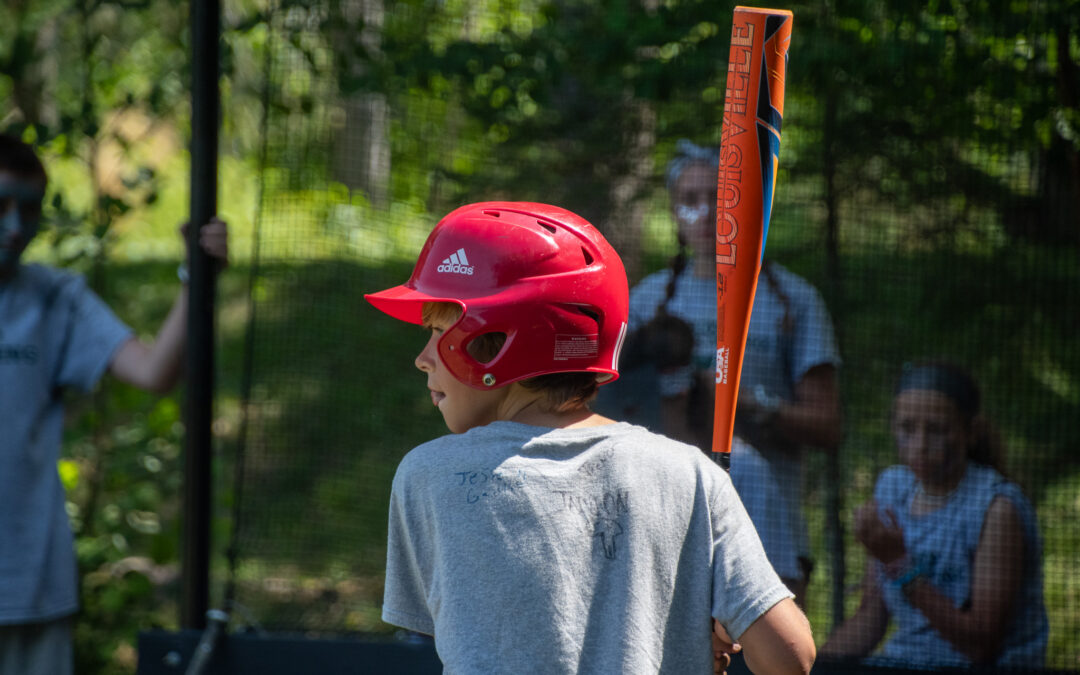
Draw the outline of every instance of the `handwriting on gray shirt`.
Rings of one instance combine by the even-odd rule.
[[[626,534],[625,517],[629,512],[629,491],[621,488],[608,489],[589,481],[601,470],[608,459],[606,454],[579,468],[582,484],[574,489],[556,489],[548,488],[543,491],[557,498],[552,506],[555,511],[570,514],[582,523],[582,532],[591,538],[595,538],[605,558],[615,560],[618,550],[617,539]],[[482,468],[454,472],[455,485],[463,488],[466,503],[472,504],[521,491],[529,484],[528,474],[523,470]],[[533,480],[532,490],[536,490],[537,486]]]

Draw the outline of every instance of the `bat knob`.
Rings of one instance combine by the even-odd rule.
[[[716,463],[727,472],[730,472],[730,452],[715,452],[710,454],[715,463]]]

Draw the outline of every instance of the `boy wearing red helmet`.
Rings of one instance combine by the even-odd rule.
[[[816,654],[808,623],[767,561],[758,538],[726,474],[693,447],[593,414],[587,406],[598,385],[615,380],[628,311],[626,275],[619,257],[597,230],[577,215],[557,207],[535,203],[491,202],[462,206],[444,218],[431,233],[407,284],[366,296],[375,307],[396,318],[431,328],[431,338],[415,360],[452,434],[418,446],[401,462],[393,483],[383,617],[387,622],[433,636],[447,673],[520,671],[529,672],[693,673],[726,663],[737,639],[752,670],[773,673],[808,673]]]

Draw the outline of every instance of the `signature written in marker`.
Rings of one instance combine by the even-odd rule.
[[[471,505],[483,499],[518,490],[526,485],[526,475],[524,471],[506,471],[485,468],[481,469],[456,472],[454,475],[458,485],[465,488],[465,501]]]
[[[629,514],[629,490],[617,489],[590,494],[567,491],[555,491],[561,497],[563,509],[577,514],[583,519],[586,532],[597,539],[606,559],[615,560],[618,551],[616,539],[627,532],[622,523],[624,515]]]

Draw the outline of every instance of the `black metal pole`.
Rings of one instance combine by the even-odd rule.
[[[220,8],[219,0],[190,0],[190,19],[192,54],[190,216],[188,232],[189,267],[189,314],[187,329],[185,429],[186,439],[183,520],[181,624],[184,628],[204,629],[209,601],[209,572],[211,506],[212,410],[214,379],[214,303],[216,270],[212,260],[198,245],[198,228],[216,214],[218,137]]]

